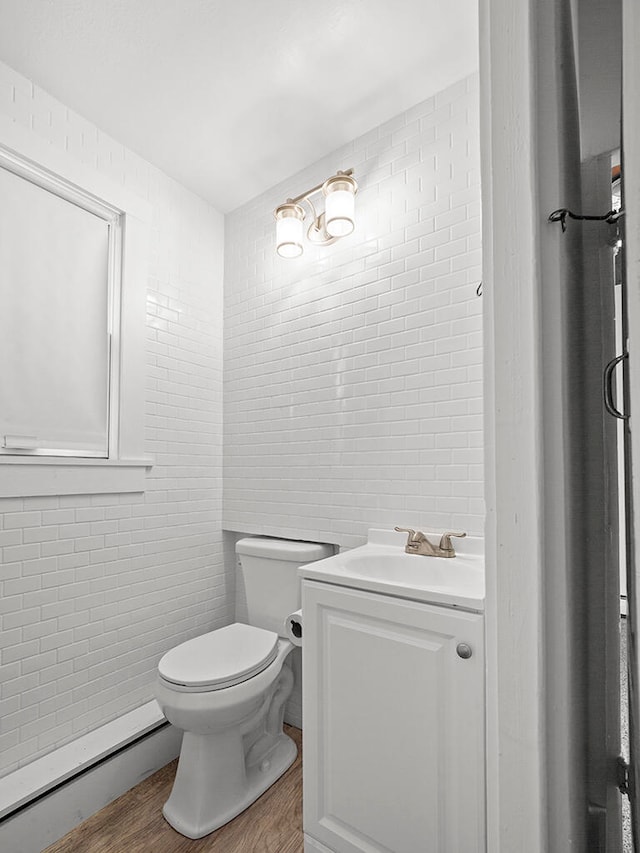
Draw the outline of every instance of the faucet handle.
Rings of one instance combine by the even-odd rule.
[[[404,532],[408,533],[407,548],[417,549],[420,543],[425,542],[427,538],[423,532],[405,528],[395,527],[394,529],[398,532]]]
[[[454,532],[444,532],[440,540],[439,549],[446,551],[454,551],[451,541],[452,536],[460,538],[466,537],[466,532],[462,532],[458,533]]]
[[[396,527],[393,529],[397,532],[404,532],[409,533],[407,543],[408,544],[415,540],[416,536],[416,531],[412,529]]]

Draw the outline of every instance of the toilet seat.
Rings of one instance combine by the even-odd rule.
[[[251,678],[265,669],[276,657],[279,639],[277,633],[241,623],[235,623],[180,644],[165,654],[159,662],[158,669],[160,677],[170,684],[196,691],[215,691],[238,684]]]

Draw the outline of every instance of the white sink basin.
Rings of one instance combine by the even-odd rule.
[[[320,561],[303,566],[299,571],[300,577],[427,602],[477,611],[483,611],[485,597],[483,542],[479,538],[454,539],[456,557],[442,558],[405,553],[406,534],[393,531],[369,530],[368,544]],[[439,536],[433,533],[430,537],[437,545]]]

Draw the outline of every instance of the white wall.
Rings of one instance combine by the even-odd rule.
[[[147,287],[145,452],[156,459],[143,494],[0,499],[0,672],[1,694],[0,773],[7,772],[150,699],[158,656],[178,642],[233,619],[233,596],[228,593],[223,564],[221,531],[222,365],[222,286],[223,218],[214,209],[4,65],[0,64],[0,112],[148,201],[153,205],[151,262]]]
[[[395,525],[483,532],[481,299],[475,295],[480,276],[480,204],[477,76],[452,86],[332,154],[227,216],[225,251],[225,525],[226,529],[352,545],[361,543],[368,527]],[[275,254],[273,208],[347,167],[354,167],[358,184],[356,232],[331,247],[306,250],[300,259],[285,261]]]

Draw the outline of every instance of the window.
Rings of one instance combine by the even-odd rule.
[[[88,200],[64,187],[49,188],[0,166],[0,283],[2,310],[0,314],[0,390],[0,453],[7,454],[109,458],[109,421],[111,388],[117,385],[118,354],[113,331],[117,323],[120,283],[117,272],[120,241],[119,214],[99,205],[87,206]]]
[[[148,206],[79,163],[70,162],[63,153],[40,150],[37,160],[2,145],[7,128],[0,128],[0,496],[143,490],[146,461],[143,456],[144,316]],[[21,139],[22,144],[32,149],[40,140]]]

